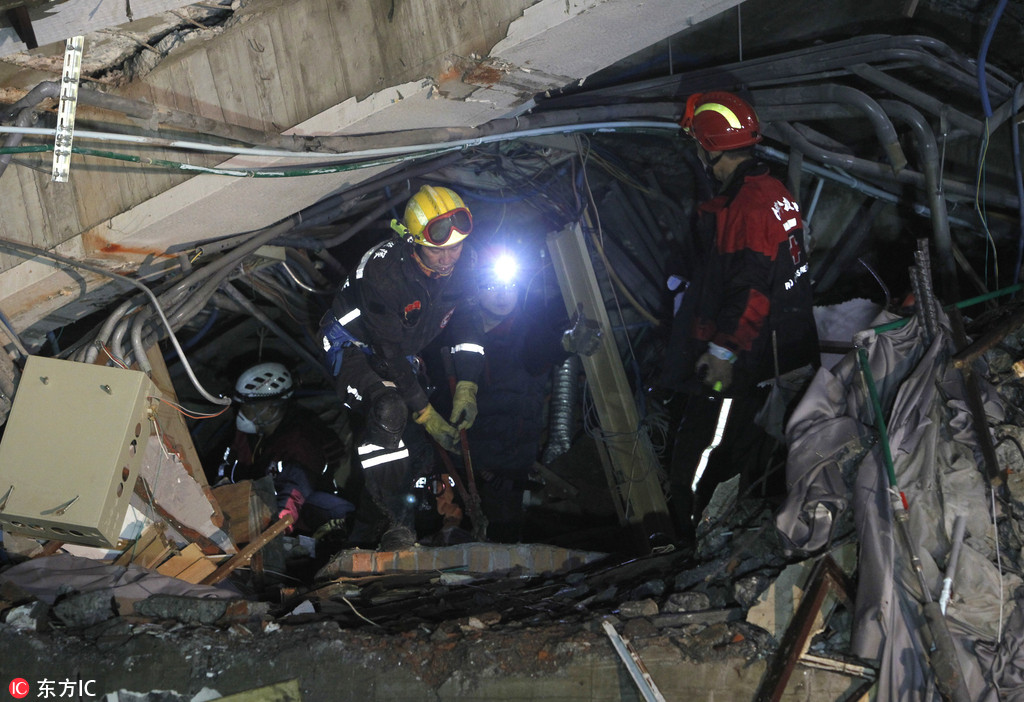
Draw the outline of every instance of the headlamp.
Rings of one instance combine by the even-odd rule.
[[[491,265],[490,276],[491,280],[497,284],[508,285],[513,284],[516,280],[518,272],[518,261],[511,255],[506,253],[499,255]]]

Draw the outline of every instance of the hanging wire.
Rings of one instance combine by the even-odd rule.
[[[169,339],[177,352],[188,377],[197,391],[213,404],[222,405],[230,405],[230,398],[216,397],[207,392],[196,377],[165,313],[154,293],[148,287],[136,280],[81,261],[77,261],[66,257],[31,245],[0,238],[0,248],[12,251],[22,256],[31,255],[50,259],[69,267],[83,269],[121,281],[142,291],[148,298],[166,328]]]
[[[230,405],[224,407],[218,411],[213,413],[201,412],[188,409],[177,403],[158,396],[150,396],[146,399],[156,400],[171,407],[184,416],[193,419],[205,419],[218,417],[229,409]]]
[[[299,152],[219,146],[194,142],[81,130],[76,130],[76,139],[94,139],[157,147],[264,157],[334,159],[325,164],[290,170],[234,168],[211,168],[173,161],[126,155],[75,146],[71,147],[73,153],[127,161],[183,170],[241,177],[283,177],[313,175],[341,172],[423,158],[485,144],[556,134],[599,131],[628,131],[653,129],[678,131],[679,125],[671,121],[638,121],[591,122],[559,125],[499,133],[467,139],[350,151],[343,154],[328,152]],[[0,126],[0,133],[15,133],[53,137],[56,133],[56,129],[27,127]],[[54,143],[38,145],[0,147],[0,154],[53,151]]]
[[[622,311],[621,304],[616,289],[624,295],[638,312],[654,326],[660,326],[660,321],[643,306],[632,294],[620,279],[606,255],[603,246],[603,231],[600,220],[600,215],[591,189],[586,171],[587,156],[589,149],[585,152],[582,148],[582,144],[578,141],[582,163],[581,174],[587,203],[589,203],[589,210],[593,215],[595,226],[591,238],[613,282],[612,294],[620,321],[624,329],[628,328]],[[637,360],[629,335],[625,334],[631,359]]]
[[[994,239],[989,228],[984,197],[986,182],[986,176],[987,154],[990,141],[989,118],[985,119],[985,127],[979,152],[977,169],[974,205],[983,229],[987,244],[985,257],[986,261],[985,272],[985,281],[988,285],[988,257],[991,250],[995,281],[994,287],[999,287],[999,277],[998,258]]]

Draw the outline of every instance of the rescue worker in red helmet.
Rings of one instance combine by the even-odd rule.
[[[472,215],[460,196],[448,187],[425,185],[408,200],[402,224],[393,219],[391,226],[400,236],[383,241],[368,250],[335,295],[330,311],[320,327],[328,365],[336,378],[336,389],[346,405],[366,417],[358,452],[365,489],[357,509],[357,524],[381,533],[378,545],[386,551],[414,545],[415,498],[411,493],[409,450],[402,438],[410,416],[443,447],[456,453],[461,429],[471,427],[476,415],[476,382],[483,364],[482,323],[475,295],[472,253],[462,245],[473,229]],[[458,381],[451,413],[446,417],[435,411],[418,379],[417,353],[443,333],[453,350]]]
[[[769,394],[770,383],[787,372],[819,362],[818,338],[812,311],[812,294],[800,209],[795,198],[755,155],[753,147],[763,139],[753,106],[730,92],[709,92],[690,95],[680,125],[696,141],[697,156],[716,185],[717,195],[697,206],[697,222],[677,278],[682,299],[674,318],[661,385],[678,392],[682,407],[670,465],[671,507],[682,542],[694,539],[695,523],[717,484],[739,473],[741,492],[760,477],[777,446],[754,420]],[[724,431],[705,466],[700,460],[714,440],[720,420],[725,420]]]

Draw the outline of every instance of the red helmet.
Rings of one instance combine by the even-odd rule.
[[[692,94],[687,100],[685,112],[679,124],[690,136],[694,137],[706,151],[725,151],[747,147],[762,141],[757,115],[751,105],[739,97],[729,92],[718,91]]]

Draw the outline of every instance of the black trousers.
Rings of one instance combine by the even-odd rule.
[[[671,493],[669,503],[672,516],[681,542],[693,542],[697,522],[719,484],[739,474],[741,493],[764,475],[778,446],[776,441],[754,422],[754,418],[765,402],[769,391],[756,390],[752,393],[733,397],[726,416],[724,432],[717,446],[710,452],[695,491],[692,486],[704,453],[712,443],[723,412],[723,396],[710,393],[687,395],[680,398],[679,423],[674,438],[669,471]]]

